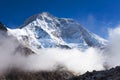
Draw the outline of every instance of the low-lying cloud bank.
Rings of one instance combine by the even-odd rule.
[[[52,48],[54,49],[43,49],[38,52],[38,55],[32,55],[27,58],[26,57],[27,64],[25,64],[26,70],[28,69],[31,70],[47,70],[56,69],[58,65],[59,66],[62,66],[71,71],[77,73],[84,73],[86,71],[91,71],[95,69],[98,70],[104,69],[103,65],[102,64],[104,63],[104,59],[102,59],[103,57],[102,58],[102,53],[100,54],[95,53],[97,52],[97,50],[93,48],[89,48],[89,49],[83,52],[79,50],[75,49],[69,50],[62,49],[58,49]]]
[[[98,49],[94,48],[90,48],[84,51],[81,51],[77,49],[71,49],[69,50],[56,48],[46,49],[41,49],[38,51],[35,52],[37,53],[29,56],[22,56],[20,52],[16,52],[18,53],[16,54],[15,55],[16,49],[17,46],[18,48],[19,44],[16,39],[12,37],[8,37],[1,35],[0,36],[0,72],[4,72],[5,71],[9,68],[19,68],[26,71],[49,71],[54,70],[58,68],[58,66],[61,67],[65,67],[62,69],[66,69],[77,74],[82,74],[86,72],[86,71],[101,70],[105,69],[105,65],[107,65],[109,68],[112,67],[119,65],[120,65],[120,31],[120,27],[117,27],[117,28],[109,30],[109,42],[107,46],[106,45],[107,49],[103,51],[102,51]],[[107,52],[104,52],[105,51]]]

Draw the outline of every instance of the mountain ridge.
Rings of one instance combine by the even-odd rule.
[[[16,29],[9,29],[9,30],[13,35],[17,37],[17,39],[21,41],[29,46],[31,46],[35,48],[50,48],[54,47],[67,48],[79,48],[84,49],[88,47],[103,47],[107,42],[108,41],[104,39],[93,33],[89,31],[83,27],[76,21],[72,19],[66,18],[59,18],[54,16],[49,13],[45,12],[42,12],[44,13],[34,15],[28,18],[23,25]]]

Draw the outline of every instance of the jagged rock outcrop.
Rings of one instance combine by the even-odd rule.
[[[74,77],[68,80],[120,80],[120,66],[116,66],[118,67],[112,68],[109,70],[100,71],[86,72],[85,74],[78,76]]]

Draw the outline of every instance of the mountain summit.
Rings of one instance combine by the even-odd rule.
[[[49,48],[53,47],[70,48],[79,48],[96,47],[101,47],[105,45],[107,41],[104,39],[89,31],[80,25],[79,23],[72,19],[66,18],[59,18],[52,15],[48,13],[44,12],[43,13],[34,15],[28,18],[22,26],[19,27],[21,28],[15,29],[10,29],[11,33],[18,38],[19,41],[28,46],[30,46],[36,48]]]

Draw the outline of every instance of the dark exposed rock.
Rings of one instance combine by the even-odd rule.
[[[113,68],[109,70],[100,71],[86,72],[85,74],[78,76],[74,77],[68,80],[120,80],[120,67],[118,66],[115,68]]]
[[[20,45],[16,48],[15,53],[16,54],[17,53],[23,55],[23,56],[27,56],[35,54],[37,54],[29,48],[22,45]]]
[[[71,49],[69,46],[65,45],[58,45],[57,47],[64,49]]]
[[[13,70],[8,73],[4,75],[0,76],[0,80],[69,80],[67,79],[73,76],[73,74],[67,71],[50,71],[46,72],[48,71],[36,72],[27,72],[15,70]]]
[[[7,32],[7,29],[5,25],[0,22],[0,30],[3,31]]]

